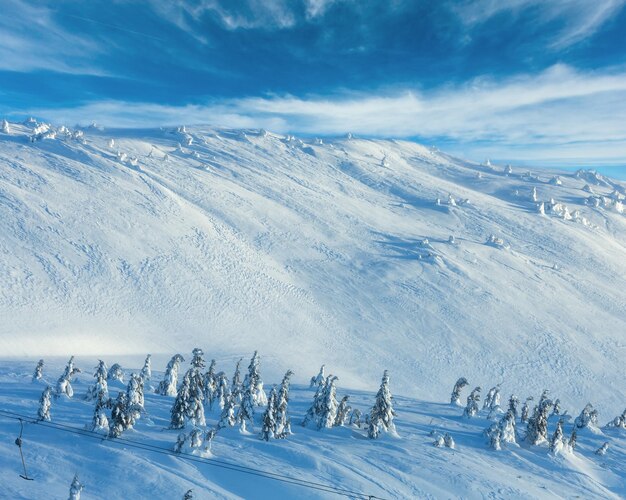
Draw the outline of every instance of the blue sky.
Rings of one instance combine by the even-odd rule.
[[[30,114],[56,122],[74,123],[95,121],[110,126],[140,126],[205,123],[238,127],[261,127],[278,132],[334,136],[349,131],[358,135],[412,138],[473,159],[505,159],[528,164],[609,166],[618,175],[626,174],[626,0],[411,0],[165,0],[49,1],[3,0],[3,14],[0,18],[0,115],[17,118]]]

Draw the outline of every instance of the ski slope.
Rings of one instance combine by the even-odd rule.
[[[482,431],[491,424],[486,409],[470,420],[462,416],[462,407],[449,405],[449,392],[429,402],[395,395],[397,438],[387,434],[376,440],[368,440],[365,429],[354,426],[336,427],[319,431],[299,425],[312,400],[313,390],[298,384],[292,387],[289,408],[294,434],[283,440],[262,441],[259,437],[261,408],[249,433],[241,434],[237,428],[220,430],[212,443],[210,452],[197,451],[183,459],[172,452],[179,431],[168,429],[173,397],[160,396],[146,390],[145,412],[132,430],[125,431],[121,439],[104,439],[106,432],[96,431],[96,438],[84,436],[93,415],[93,402],[84,400],[96,359],[78,357],[75,362],[84,372],[74,384],[73,399],[62,396],[51,403],[52,427],[31,423],[38,411],[38,398],[46,384],[54,385],[65,361],[53,359],[46,364],[42,381],[31,382],[34,363],[12,361],[0,363],[0,481],[3,499],[66,498],[75,473],[85,488],[80,499],[107,498],[180,498],[191,488],[195,499],[348,498],[490,498],[592,498],[617,499],[626,496],[626,429],[579,429],[576,451],[551,454],[546,445],[506,444],[500,452],[488,448]],[[338,398],[350,393],[350,404],[366,413],[374,402],[373,392],[347,390],[339,385]],[[23,470],[15,440],[20,431],[19,421],[5,417],[7,412],[25,415],[22,449],[30,482],[19,477]],[[226,463],[280,475],[281,479],[261,477],[222,467]],[[433,447],[436,436],[450,433],[455,441],[455,449]],[[214,426],[220,418],[217,406],[212,411],[205,407],[207,426]],[[271,364],[261,358],[261,372],[267,388],[280,381],[264,377]],[[234,359],[218,359],[217,370],[233,371]],[[125,385],[109,381],[109,392],[114,397]],[[607,440],[611,445],[604,457],[594,453]],[[156,386],[163,374],[154,370],[150,386]],[[131,370],[137,372],[140,365],[125,365],[126,380]],[[549,433],[553,432],[559,416],[549,418]],[[565,420],[564,431],[568,438],[574,422]],[[600,425],[614,417],[601,414]],[[580,409],[564,408],[573,417]],[[55,426],[63,426],[73,432],[59,431]],[[520,435],[526,427],[518,422]]]
[[[334,368],[344,388],[375,391],[383,369],[390,369],[396,395],[439,401],[460,375],[484,385],[501,383],[505,392],[537,394],[548,387],[567,407],[581,409],[590,399],[607,418],[623,411],[626,389],[626,217],[622,204],[626,185],[588,171],[573,173],[469,163],[413,142],[346,138],[321,141],[282,136],[262,131],[194,127],[186,129],[112,130],[93,127],[75,131],[29,123],[10,123],[8,133],[0,132],[0,348],[3,358],[26,359],[69,354],[89,356],[128,355],[138,364],[146,352],[167,355],[200,346],[213,357],[228,358],[259,349],[275,380],[290,367],[302,383],[324,363]],[[554,208],[538,214],[538,204],[554,199]]]

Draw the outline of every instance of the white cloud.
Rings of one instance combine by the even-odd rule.
[[[489,0],[470,0],[462,3],[453,2],[450,7],[467,27],[472,28],[481,25],[497,15],[519,16],[524,13],[530,13],[534,15],[536,24],[545,24],[555,22],[562,22],[562,27],[553,34],[553,48],[558,49],[567,47],[579,42],[592,35],[626,4],[626,0]]]
[[[278,132],[291,132],[321,135],[338,135],[349,131],[366,136],[405,137],[420,137],[427,141],[454,141],[457,146],[478,151],[497,150],[500,157],[508,150],[529,156],[544,155],[565,158],[575,155],[598,155],[606,148],[605,154],[626,164],[626,128],[622,119],[626,114],[626,72],[602,73],[585,73],[560,65],[538,74],[513,77],[502,81],[478,79],[456,87],[449,87],[424,93],[409,90],[388,96],[356,94],[339,96],[334,98],[320,97],[301,98],[290,96],[254,97],[213,102],[202,105],[172,106],[111,101],[89,104],[75,109],[55,110],[28,110],[32,114],[49,117],[53,121],[70,123],[95,121],[105,124],[121,126],[146,126],[208,123],[228,127],[264,128]]]

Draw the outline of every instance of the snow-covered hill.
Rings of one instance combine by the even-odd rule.
[[[580,408],[590,399],[608,416],[622,411],[626,399],[624,362],[626,351],[626,215],[623,211],[624,184],[587,171],[572,173],[472,164],[411,142],[361,139],[306,140],[253,130],[225,130],[206,127],[145,130],[105,130],[95,127],[74,131],[32,123],[10,124],[0,136],[0,349],[4,357],[119,354],[134,355],[187,352],[197,345],[216,356],[236,356],[258,349],[279,374],[291,367],[304,378],[324,363],[336,367],[343,386],[373,391],[384,368],[391,370],[396,394],[433,400],[448,392],[458,375],[536,394],[549,387],[569,407]]]

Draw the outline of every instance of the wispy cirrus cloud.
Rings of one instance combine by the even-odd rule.
[[[558,23],[559,27],[551,32],[551,45],[553,49],[564,48],[579,42],[592,35],[626,5],[626,0],[555,0],[551,1],[539,0],[469,0],[462,2],[452,2],[451,8],[459,17],[465,26],[472,29],[479,27],[498,15],[518,17],[529,12],[532,16],[533,22],[539,24]]]

